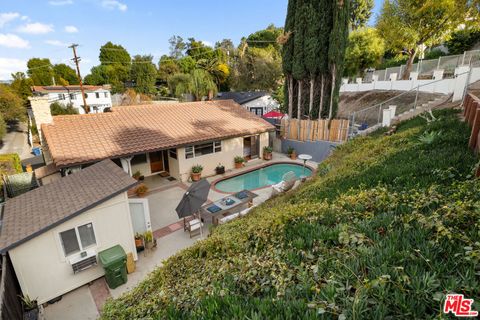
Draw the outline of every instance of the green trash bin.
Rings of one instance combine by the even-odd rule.
[[[119,245],[110,248],[102,251],[98,254],[100,262],[103,267],[105,271],[105,278],[109,288],[114,289],[123,284],[127,282],[127,275],[126,264],[127,256],[123,248]]]

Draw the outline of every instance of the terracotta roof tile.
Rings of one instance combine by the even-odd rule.
[[[62,178],[6,201],[3,210],[3,220],[0,232],[0,253],[8,250],[97,205],[133,187],[137,182],[110,160],[104,160],[69,176]]]
[[[259,133],[274,130],[273,126],[245,109],[231,100],[217,101],[133,106],[113,108],[112,112],[98,114],[59,116],[53,117],[53,124],[42,124],[42,131],[47,142],[49,151],[56,166],[62,167],[140,153],[170,148],[178,146],[213,140]]]

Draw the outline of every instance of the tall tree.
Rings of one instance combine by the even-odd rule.
[[[384,39],[379,36],[377,30],[374,28],[359,28],[350,33],[349,38],[349,42],[346,50],[345,59],[345,73],[349,76],[353,76],[362,75],[365,69],[376,66],[380,61],[384,54],[385,50],[385,46]]]
[[[62,85],[74,85],[79,84],[79,81],[75,70],[69,66],[65,64],[61,63],[63,64],[57,64],[53,66],[54,75],[56,83]]]
[[[131,57],[127,50],[123,46],[114,44],[112,42],[108,42],[100,48],[100,52],[99,59],[103,68],[100,70],[103,76],[105,83],[98,83],[101,84],[112,84],[112,92],[116,93],[119,92],[124,92],[125,88],[125,82],[129,79],[131,64]],[[102,79],[99,76],[98,79]]]
[[[24,120],[26,117],[26,109],[23,101],[21,97],[14,92],[11,87],[0,83],[0,114],[4,121],[20,120]]]
[[[361,27],[365,27],[371,16],[374,5],[374,0],[351,0],[351,9],[350,20],[351,26],[353,30],[357,29]]]
[[[273,45],[276,50],[280,50],[280,46],[277,42],[277,38],[284,32],[283,28],[276,27],[274,24],[269,24],[266,29],[260,30],[255,32],[251,34],[247,37],[246,41],[249,47],[264,48],[268,47],[269,45]]]
[[[54,76],[53,67],[49,59],[47,58],[31,58],[27,63],[27,72],[28,76],[32,79],[34,85],[45,86],[52,85]]]
[[[288,106],[288,114],[289,118],[293,118],[293,106],[294,84],[294,80],[292,74],[293,69],[294,53],[294,39],[293,34],[295,26],[295,20],[296,0],[289,0],[288,4],[286,20],[285,25],[285,33],[283,37],[279,37],[279,41],[283,44],[282,57],[283,55],[283,71],[285,75],[286,79],[286,88],[288,100],[287,104]]]
[[[305,45],[306,41],[305,36],[305,32],[307,28],[307,1],[301,0],[297,0],[296,3],[295,18],[294,41],[294,48],[293,59],[292,74],[294,79],[297,80],[297,118],[301,120],[302,114],[302,99],[304,80],[307,75],[305,63]]]
[[[170,56],[171,57],[175,59],[179,59],[184,56],[184,52],[186,48],[186,44],[183,39],[182,37],[175,35],[169,39],[170,48],[169,46]]]
[[[412,0],[385,0],[377,24],[377,28],[383,38],[387,40],[386,43],[389,49],[398,53],[405,52],[408,54],[408,58],[405,70],[402,79],[409,79],[414,60],[418,52],[418,48],[422,45],[430,46],[441,43],[449,37],[451,33],[455,29],[468,18],[478,14],[478,9],[472,1],[468,0],[428,0],[424,1]]]
[[[131,74],[131,78],[135,83],[135,88],[134,88],[137,93],[152,94],[155,92],[155,84],[157,76],[157,70],[154,63],[152,61],[154,56],[148,55],[136,55],[132,61]]]
[[[176,95],[180,97],[184,94],[190,94],[194,97],[195,101],[200,101],[204,97],[210,98],[216,95],[217,91],[217,87],[214,82],[210,74],[202,69],[195,69],[191,74],[182,81],[177,84],[175,90]]]
[[[312,115],[315,96],[315,90],[316,80],[320,65],[319,66],[318,58],[320,55],[320,45],[321,45],[319,37],[320,31],[320,25],[318,22],[320,19],[320,15],[317,9],[319,2],[318,0],[313,0],[306,5],[307,18],[306,22],[307,24],[305,32],[305,43],[304,48],[305,66],[310,78],[309,100],[308,115],[310,118]]]
[[[10,86],[13,91],[20,97],[23,99],[25,104],[28,102],[28,97],[32,95],[31,86],[33,86],[33,82],[32,79],[26,77],[25,73],[21,72],[17,72],[17,73],[12,74],[13,81]]]
[[[167,83],[169,78],[173,75],[180,72],[181,71],[176,60],[173,58],[166,55],[163,55],[160,59],[158,65],[158,74],[157,79],[162,83]]]

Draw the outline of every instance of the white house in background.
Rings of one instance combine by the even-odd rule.
[[[138,183],[111,161],[104,160],[81,171],[56,180],[6,201],[3,207],[0,237],[0,254],[9,255],[23,294],[37,300],[40,305],[103,276],[104,270],[97,261],[99,252],[117,245],[121,246],[127,254],[132,252],[134,260],[138,260],[134,238],[135,232],[144,232],[151,229],[149,223],[148,199],[129,199],[126,192]]]
[[[279,109],[280,105],[271,95],[266,92],[260,91],[251,91],[247,92],[220,92],[214,100],[233,100],[249,111],[259,116],[262,116],[267,113],[273,110]]]
[[[65,106],[71,104],[78,110],[80,114],[84,114],[83,104],[84,104],[81,94],[81,90],[79,85],[69,85],[67,86],[34,86],[31,88],[34,96],[48,96],[49,103],[57,102]],[[107,108],[111,108],[112,104],[110,85],[100,86],[83,85],[84,89],[86,102],[90,107],[90,113],[102,113]]]

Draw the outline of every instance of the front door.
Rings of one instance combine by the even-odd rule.
[[[148,203],[148,199],[130,199],[129,202],[130,212],[132,223],[134,234],[143,234],[148,231],[152,231],[150,216]]]
[[[250,137],[251,145],[251,158],[257,158],[259,155],[259,136],[257,135],[255,136]]]
[[[160,151],[155,152],[149,153],[150,163],[151,173],[155,173],[157,172],[164,171],[163,161],[162,152]]]

